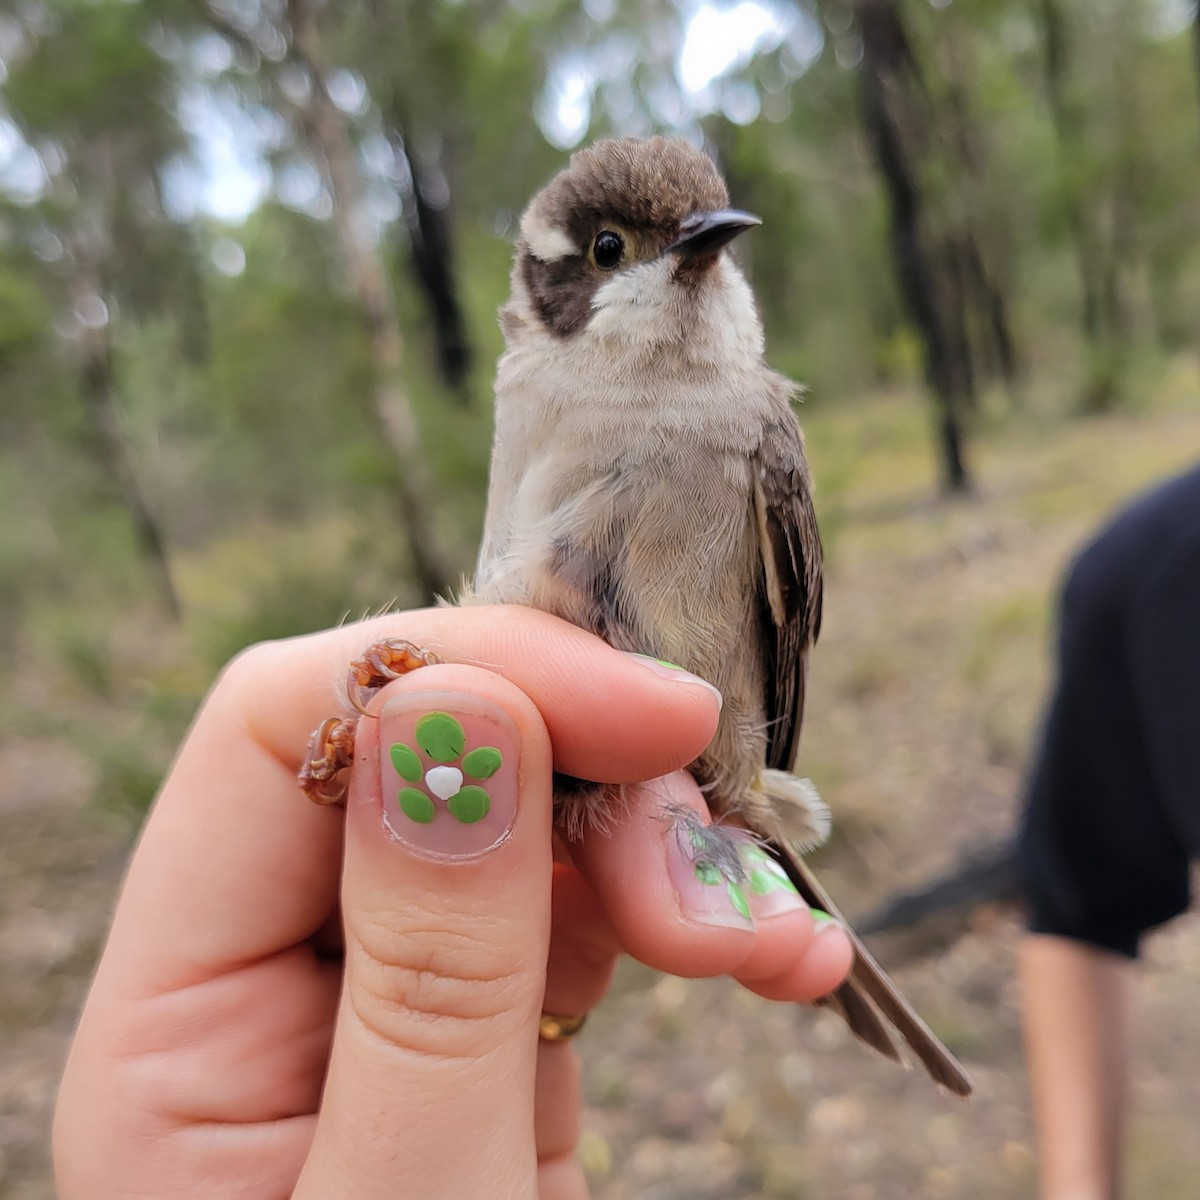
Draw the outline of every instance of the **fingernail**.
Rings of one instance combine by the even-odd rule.
[[[746,877],[744,888],[755,920],[803,909],[807,906],[781,864],[774,858],[749,834],[738,834],[742,844],[739,850],[739,857]]]
[[[723,704],[723,697],[719,689],[704,679],[669,661],[638,653],[624,652],[633,660],[656,675],[674,682],[702,686],[715,696],[719,705]]]
[[[666,838],[666,855],[669,878],[678,896],[681,911],[686,918],[701,924],[753,930],[753,917],[745,889],[745,880],[738,861],[736,846],[721,842],[725,831],[715,836],[696,819],[672,819],[668,823]]]
[[[810,911],[818,935],[829,930],[841,927],[841,922],[824,910],[813,908]]]
[[[419,853],[446,858],[470,858],[490,850],[506,838],[515,819],[519,772],[519,737],[507,713],[468,693],[428,692],[404,693],[388,700],[380,712],[381,780],[384,823],[396,839]]]

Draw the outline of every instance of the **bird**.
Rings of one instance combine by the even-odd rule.
[[[966,1074],[872,957],[801,857],[829,834],[829,813],[809,782],[793,774],[804,714],[809,655],[822,621],[822,551],[803,439],[791,407],[798,387],[765,364],[763,327],[751,288],[729,245],[760,219],[731,205],[728,187],[712,157],[681,137],[603,139],[581,151],[531,199],[519,222],[508,299],[499,314],[506,347],[496,369],[494,434],[484,527],[474,579],[462,598],[467,602],[521,604],[550,612],[603,638],[614,647],[674,663],[716,686],[724,701],[711,745],[689,766],[714,816],[713,824],[687,831],[693,851],[727,874],[739,872],[732,823],[744,824],[783,868],[807,903],[843,921],[856,951],[850,977],[823,1002],[841,1015],[858,1038],[898,1062],[905,1042],[937,1083],[959,1096],[972,1090]],[[600,785],[560,780],[558,820],[572,834],[604,818],[613,798]]]

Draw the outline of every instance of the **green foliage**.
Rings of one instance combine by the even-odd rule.
[[[41,291],[25,274],[5,269],[4,263],[0,259],[0,372],[12,370],[22,358],[33,353],[41,346],[49,331],[49,312]]]
[[[147,107],[147,100],[168,103],[173,85],[168,66],[148,43],[150,5],[119,0],[55,0],[49,33],[39,38],[34,52],[7,83],[8,100],[28,130],[44,136],[60,137],[65,131],[82,139],[103,137],[116,126],[136,128],[155,116]]]
[[[21,641],[22,624],[27,607],[35,597],[44,592],[53,575],[51,560],[53,552],[44,529],[39,529],[25,503],[23,476],[16,463],[0,456],[0,511],[7,515],[0,523],[0,662],[15,653]]]
[[[111,699],[114,692],[114,666],[109,642],[85,612],[67,612],[61,614],[55,624],[52,640],[52,652],[73,680],[91,696],[100,699]]]
[[[1124,386],[1129,367],[1127,351],[1120,347],[1105,345],[1093,350],[1087,355],[1084,380],[1078,404],[1079,412],[1083,415],[1094,415],[1108,413],[1122,406]]]
[[[361,513],[310,521],[290,528],[278,525],[248,526],[212,541],[203,552],[180,562],[181,577],[193,613],[187,629],[204,662],[213,670],[252,643],[311,632],[379,611],[395,600],[411,606],[415,598],[404,581],[402,547],[379,539],[379,531],[387,526],[377,504]]]
[[[103,738],[96,740],[90,749],[90,755],[97,771],[97,778],[93,795],[95,805],[101,811],[128,821],[140,818],[149,807],[162,781],[163,769],[153,753],[140,741]]]

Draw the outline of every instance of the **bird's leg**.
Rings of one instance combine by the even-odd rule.
[[[402,639],[387,639],[371,645],[360,658],[353,660],[348,671],[346,690],[350,704],[357,710],[356,715],[347,718],[331,717],[323,721],[313,733],[307,757],[298,775],[298,783],[311,801],[323,805],[338,804],[344,800],[348,785],[340,775],[353,761],[356,728],[361,715],[365,715],[371,699],[386,684],[420,667],[437,663],[441,660],[431,652]]]

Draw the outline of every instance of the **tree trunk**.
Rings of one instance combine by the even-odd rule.
[[[302,111],[303,132],[326,171],[326,177],[334,202],[334,219],[369,340],[374,374],[374,406],[381,433],[398,462],[397,491],[401,516],[417,581],[426,599],[450,593],[452,575],[438,548],[426,497],[431,494],[426,469],[426,455],[415,413],[402,379],[403,350],[394,297],[381,254],[356,219],[364,187],[348,123],[328,93],[320,37],[315,15],[306,0],[288,0],[292,55],[308,72],[312,92]]]
[[[178,620],[182,608],[170,568],[164,536],[144,498],[131,452],[122,428],[117,404],[114,366],[109,323],[96,319],[84,324],[80,338],[81,356],[81,396],[92,422],[103,464],[131,521],[138,547],[151,570],[163,606],[172,619]],[[74,296],[83,312],[101,298],[99,289],[80,274],[73,283]]]
[[[939,409],[938,416],[938,434],[941,457],[942,481],[944,491],[951,494],[967,494],[974,488],[966,467],[961,420],[943,392],[938,392],[937,397]]]
[[[411,187],[403,190],[402,199],[407,235],[409,260],[414,280],[423,297],[434,327],[440,372],[447,386],[465,400],[472,355],[454,269],[453,241],[448,202],[436,204],[430,198],[445,185],[444,176],[424,162],[415,147],[411,124],[402,114],[399,100],[394,96],[383,112],[393,153],[406,164]]]
[[[964,290],[970,294],[970,310],[975,317],[975,336],[972,340],[979,345],[978,357],[983,361],[984,376],[1002,379],[1014,405],[1019,401],[1020,364],[1012,337],[1007,297],[993,274],[987,269],[978,240],[973,236],[968,236],[962,248],[963,258],[961,266],[964,276]]]
[[[1075,104],[1068,100],[1069,54],[1064,18],[1057,0],[1040,0],[1039,5],[1044,43],[1043,76],[1058,152],[1060,174],[1066,178],[1068,163],[1083,139],[1080,115]],[[1106,325],[1101,239],[1087,208],[1071,184],[1064,192],[1065,219],[1074,247],[1081,289],[1081,325],[1084,338],[1094,350],[1104,346],[1108,336]]]
[[[933,137],[932,121],[917,65],[894,0],[859,0],[855,8],[863,49],[860,98],[863,122],[888,195],[892,254],[901,294],[922,341],[925,377],[935,399],[943,489],[951,494],[969,491],[973,485],[964,450],[963,415],[974,397],[970,356],[955,298],[959,292],[951,248],[937,243],[929,230],[918,176]]]
[[[209,308],[200,258],[203,252],[197,242],[195,230],[190,228],[181,232],[177,264],[178,273],[177,294],[173,299],[179,322],[180,352],[184,361],[194,366],[207,366],[212,356],[212,332]]]
[[[961,31],[952,19],[948,23],[947,71],[951,81],[946,96],[947,115],[951,125],[950,145],[956,174],[961,180],[962,223],[953,239],[959,251],[964,322],[973,357],[982,369],[978,373],[986,378],[1001,378],[1014,405],[1018,399],[1020,365],[1011,325],[1006,287],[1011,273],[994,267],[1005,259],[1004,249],[996,247],[998,230],[1000,243],[1011,242],[1007,219],[998,205],[986,173],[986,158],[969,100],[971,68],[962,44]]]

